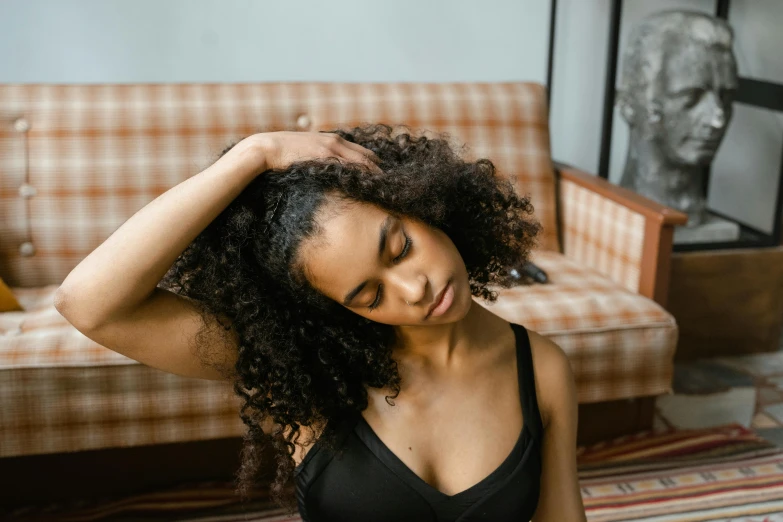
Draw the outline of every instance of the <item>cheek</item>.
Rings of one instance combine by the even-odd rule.
[[[692,119],[692,115],[687,111],[683,111],[679,113],[671,115],[667,118],[664,126],[663,139],[668,142],[677,144],[688,138],[695,126],[696,120]]]

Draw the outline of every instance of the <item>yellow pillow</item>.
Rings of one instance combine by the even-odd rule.
[[[24,310],[3,280],[0,277],[0,313],[14,311],[24,311]]]

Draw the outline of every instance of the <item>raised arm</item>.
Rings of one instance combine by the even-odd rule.
[[[184,250],[242,191],[258,175],[267,170],[284,168],[297,159],[333,156],[370,165],[376,169],[371,152],[329,133],[280,131],[253,135],[239,142],[206,169],[166,191],[137,212],[74,268],[62,283],[55,296],[55,307],[74,327],[99,344],[140,362],[175,374],[212,379],[227,378],[226,374],[203,364],[194,353],[195,335],[202,329],[201,316],[191,300],[156,286]],[[232,369],[236,358],[238,340],[232,328],[228,335],[223,328],[210,328],[215,352],[223,355],[222,367]],[[227,317],[214,317],[212,327],[219,321],[230,324]]]

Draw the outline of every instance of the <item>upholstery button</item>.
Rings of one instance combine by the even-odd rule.
[[[24,242],[19,246],[19,251],[21,255],[27,257],[32,256],[35,252],[35,247],[32,242]]]
[[[14,121],[14,129],[19,132],[26,132],[30,129],[30,125],[28,121],[24,118],[20,118]]]
[[[311,123],[310,117],[305,114],[301,114],[297,119],[296,126],[301,129],[306,129],[310,127]]]
[[[23,197],[29,198],[30,197],[35,196],[37,192],[34,186],[24,183],[19,187],[19,194]]]

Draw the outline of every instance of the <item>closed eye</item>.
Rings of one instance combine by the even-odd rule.
[[[400,255],[393,259],[393,263],[397,264],[407,255],[412,244],[412,239],[406,235],[405,237],[406,241],[402,251]],[[371,311],[377,308],[380,304],[382,296],[382,289],[384,285],[380,284],[377,292],[375,301],[368,307]]]

